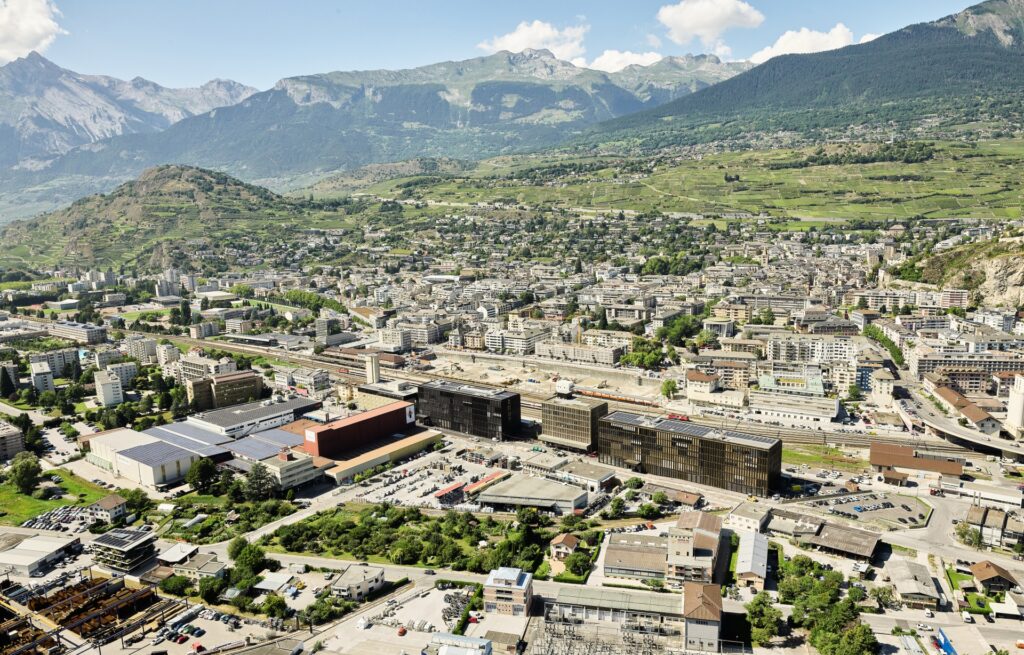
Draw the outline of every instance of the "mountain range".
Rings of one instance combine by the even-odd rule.
[[[0,163],[0,215],[18,217],[97,191],[104,191],[148,167],[172,162],[205,166],[281,188],[284,181],[381,162],[428,156],[472,158],[552,145],[596,123],[652,107],[706,87],[749,68],[746,62],[724,62],[711,55],[668,57],[648,67],[632,66],[613,74],[574,66],[541,49],[518,53],[503,52],[458,62],[445,62],[413,69],[337,72],[282,79],[270,90],[257,93],[240,87],[238,102],[221,102],[204,113],[192,112],[164,89],[149,96],[137,81],[122,83],[70,73],[36,55],[4,66],[13,70],[2,77],[19,81],[2,86],[13,100],[20,95],[27,104],[46,104],[32,99],[54,95],[51,85],[75,101],[62,103],[59,119],[38,111],[23,134],[7,127],[9,141],[21,155]],[[182,113],[173,121],[165,108]],[[66,119],[66,115],[82,115],[77,123]],[[209,93],[209,102],[228,95]],[[54,157],[42,162],[47,147]],[[96,102],[90,106],[84,88]]]

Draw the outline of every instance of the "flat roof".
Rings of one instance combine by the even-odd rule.
[[[615,472],[613,469],[580,461],[573,461],[561,468],[559,472],[565,473],[586,479],[598,481],[603,481],[615,476]]]
[[[305,410],[319,406],[321,402],[305,398],[296,398],[264,405],[264,401],[244,404],[222,409],[209,411],[197,414],[189,418],[223,428],[229,428],[248,421],[257,421],[290,412]]]
[[[451,393],[491,399],[505,399],[519,396],[519,394],[502,389],[471,385],[460,383],[456,383],[445,380],[432,380],[419,386],[420,389],[428,388],[437,389]]]
[[[307,428],[307,431],[317,434],[321,432],[338,429],[358,424],[364,421],[395,412],[400,411],[413,405],[409,402],[398,400],[366,411],[357,413],[322,425],[318,425]]]
[[[555,602],[560,605],[570,605],[639,613],[674,616],[683,616],[683,600],[679,595],[650,592],[631,592],[616,590],[582,587],[563,587],[559,588]]]
[[[503,498],[522,498],[541,501],[554,501],[573,502],[581,496],[585,496],[586,492],[577,487],[541,478],[537,478],[523,475],[513,475],[509,479],[495,484],[480,494],[481,501],[501,503]]]
[[[153,443],[135,446],[121,451],[117,454],[146,466],[154,467],[182,460],[190,459],[195,453],[166,442],[161,441]]]
[[[543,400],[542,404],[551,404],[590,410],[597,408],[603,405],[607,407],[607,402],[599,399],[582,396],[575,396],[568,398],[562,396],[554,395]]]
[[[236,456],[242,456],[251,460],[262,460],[275,456],[280,452],[282,447],[271,443],[250,437],[244,437],[228,444],[228,450]]]
[[[93,540],[92,544],[112,548],[118,550],[127,551],[150,541],[155,541],[155,535],[151,532],[145,532],[140,530],[121,528],[116,528],[100,535]]]
[[[768,449],[780,443],[779,439],[727,430],[718,430],[678,420],[660,417],[652,417],[621,411],[616,411],[607,415],[600,420],[612,423],[634,427],[647,428],[681,435],[706,439],[714,439],[745,446],[763,449]]]

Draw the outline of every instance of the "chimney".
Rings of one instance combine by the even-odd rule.
[[[279,452],[278,456],[279,460],[287,462],[291,460],[291,451],[287,448],[282,448]]]

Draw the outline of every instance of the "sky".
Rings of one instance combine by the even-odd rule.
[[[623,0],[431,0],[23,0],[0,0],[0,65],[35,50],[64,67],[82,73],[110,75],[124,79],[140,76],[168,87],[195,86],[214,78],[227,78],[266,90],[282,77],[342,70],[406,68],[485,55],[503,49],[547,48],[562,59],[611,72],[631,63],[648,64],[670,55],[713,53],[725,59],[761,62],[782,53],[819,51],[860,43],[909,24],[937,19],[971,5],[969,0]]]

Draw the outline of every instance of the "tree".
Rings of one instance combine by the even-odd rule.
[[[235,558],[235,567],[240,577],[251,577],[256,575],[267,567],[267,561],[264,550],[260,547],[254,544],[247,544]]]
[[[179,575],[173,575],[160,582],[159,586],[162,591],[169,594],[179,596],[187,596],[191,588],[191,581],[187,577]]]
[[[782,612],[774,606],[771,596],[767,593],[762,591],[755,596],[753,600],[745,605],[748,621],[751,627],[751,639],[755,645],[762,645],[768,642],[778,634],[779,624],[782,618]]]
[[[630,489],[639,489],[644,486],[644,481],[638,477],[631,477],[623,484]]]
[[[229,544],[227,548],[227,554],[232,561],[237,560],[239,555],[249,544],[248,540],[242,536],[236,536]]]
[[[126,501],[127,509],[129,514],[134,514],[141,515],[150,509],[152,505],[152,501],[145,491],[135,488],[133,489],[118,489],[117,493]]]
[[[980,531],[965,522],[961,522],[956,526],[955,533],[958,539],[964,544],[979,550],[982,545],[982,539]]]
[[[622,516],[625,508],[625,501],[620,497],[616,497],[611,500],[609,507],[609,518],[618,518]]]
[[[9,479],[22,494],[29,494],[35,489],[39,482],[41,471],[42,470],[37,457],[32,452],[24,451],[16,455],[9,469],[8,474]]]
[[[668,495],[664,492],[660,491],[653,494],[652,498],[652,502],[659,506],[665,506],[668,502]]]
[[[212,604],[217,601],[226,584],[223,578],[209,576],[200,579],[198,585],[198,592],[200,597],[208,604]]]
[[[678,390],[678,383],[673,379],[665,379],[661,385],[661,395],[668,399],[672,399]]]
[[[272,593],[267,596],[262,605],[261,610],[268,616],[276,618],[285,618],[289,615],[290,611],[284,598],[276,594]]]
[[[891,587],[885,586],[875,586],[870,591],[870,595],[877,603],[880,607],[885,608],[891,605],[893,601],[893,591]]]
[[[252,467],[246,476],[245,487],[245,494],[247,499],[251,501],[260,501],[269,499],[273,497],[277,489],[277,482],[270,473],[268,468],[264,464],[257,462]]]
[[[207,494],[217,479],[218,473],[215,463],[209,458],[203,457],[193,464],[186,475],[185,479],[188,484],[200,494]]]
[[[646,503],[637,508],[637,515],[644,519],[651,520],[659,518],[661,515],[661,511],[655,504]]]
[[[590,558],[588,554],[582,551],[576,551],[567,557],[564,562],[566,570],[577,576],[584,576],[590,569]]]
[[[847,395],[848,400],[853,401],[860,401],[863,397],[862,391],[860,387],[855,383],[848,386]]]

